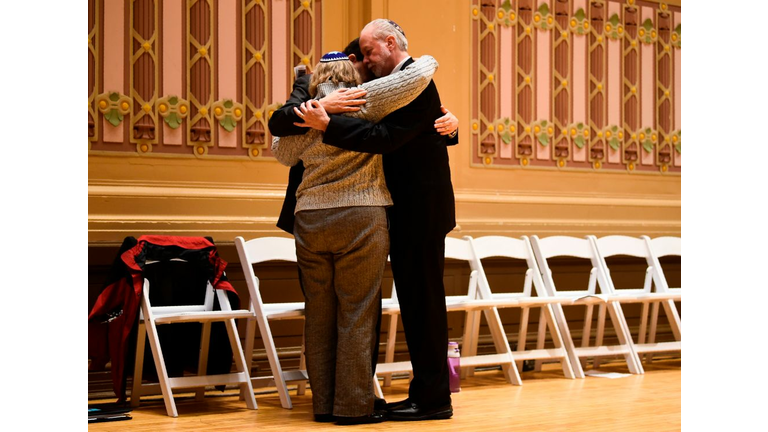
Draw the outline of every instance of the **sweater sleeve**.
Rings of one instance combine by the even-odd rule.
[[[305,135],[294,135],[282,137],[273,137],[271,149],[276,159],[282,164],[290,167],[296,164],[299,160],[304,151],[314,143],[322,141],[322,132],[311,128]]]
[[[362,84],[361,87],[367,90],[365,106],[359,111],[344,114],[353,117],[362,118],[376,123],[392,112],[409,104],[428,86],[438,67],[438,63],[432,56],[424,55],[404,69],[400,71],[378,79]]]

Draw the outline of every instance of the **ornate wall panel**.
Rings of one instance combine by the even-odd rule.
[[[99,0],[89,0],[88,5],[88,111],[88,135],[89,147],[91,142],[98,140],[99,132],[96,100],[99,90],[99,75],[95,72],[99,66],[99,50],[98,46],[101,41],[101,37],[99,24],[102,20],[100,16]]]
[[[656,1],[622,0],[473,0],[470,11],[472,22],[472,143],[471,165],[492,168],[544,168],[574,170],[679,173],[681,169],[679,113],[680,49],[680,7]]]
[[[88,31],[89,96],[88,129],[89,153],[103,155],[132,155],[173,157],[271,159],[267,123],[272,112],[285,101],[293,81],[293,67],[301,63],[313,66],[321,53],[321,1],[317,0],[133,0],[119,1],[89,0]],[[275,25],[282,20],[286,25]]]

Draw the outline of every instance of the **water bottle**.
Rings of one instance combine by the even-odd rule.
[[[448,355],[449,383],[451,393],[455,393],[460,392],[460,350],[457,342],[449,342],[448,347]]]

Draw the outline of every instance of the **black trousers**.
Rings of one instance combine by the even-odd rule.
[[[401,308],[401,316],[413,370],[413,379],[410,384],[409,399],[427,409],[442,406],[451,402],[447,361],[448,327],[443,278],[445,245],[445,233],[432,227],[414,222],[414,217],[404,212],[390,211],[390,260],[398,298]]]

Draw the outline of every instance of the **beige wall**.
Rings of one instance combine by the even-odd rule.
[[[536,234],[540,236],[563,234],[681,235],[681,175],[670,174],[589,172],[536,169],[496,169],[470,166],[469,129],[471,96],[470,91],[470,1],[419,2],[411,0],[323,0],[323,51],[342,49],[370,18],[386,17],[397,21],[407,34],[413,57],[429,53],[441,63],[435,79],[443,102],[460,120],[460,144],[450,148],[452,175],[456,195],[458,228],[450,235],[511,235]],[[210,235],[220,244],[231,243],[236,235],[248,237],[285,234],[274,227],[283,197],[289,169],[273,161],[183,159],[167,157],[109,156],[89,155],[89,245],[117,244],[127,235],[158,234],[181,235]]]

